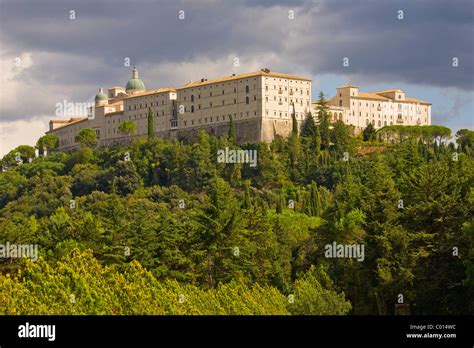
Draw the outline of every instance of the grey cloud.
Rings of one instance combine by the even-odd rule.
[[[382,82],[395,80],[407,83],[473,90],[474,61],[473,26],[473,4],[471,0],[363,1],[336,0],[320,1],[278,1],[264,0],[230,1],[145,1],[38,1],[3,1],[0,5],[0,35],[3,54],[10,57],[30,51],[36,59],[35,66],[15,77],[26,83],[35,81],[47,89],[64,85],[66,91],[73,86],[78,87],[82,97],[100,85],[107,86],[125,82],[130,72],[123,65],[123,59],[128,56],[133,64],[153,70],[153,66],[167,66],[173,61],[177,70],[181,63],[194,62],[201,59],[210,64],[236,53],[242,62],[254,62],[256,57],[275,57],[268,61],[269,67],[287,72],[303,71],[313,75],[326,73],[358,76],[367,75]],[[176,86],[181,80],[172,80],[167,73],[163,81],[156,74],[142,75],[148,87],[160,87],[159,82]],[[0,105],[0,116],[8,118],[26,117],[14,106],[7,111]],[[233,72],[230,65],[216,64],[215,75],[226,75]],[[186,79],[197,79],[202,77],[198,67],[195,72],[190,70]],[[67,18],[70,9],[76,10],[77,19],[72,21]],[[458,56],[460,64],[458,68],[451,67],[451,59]],[[345,69],[342,65],[342,57],[350,58],[350,67]],[[296,19],[288,20],[288,9],[295,9]],[[178,10],[185,10],[186,20],[178,20]],[[399,9],[403,9],[405,18],[402,22],[396,16]],[[175,74],[182,79],[184,73],[179,71]]]

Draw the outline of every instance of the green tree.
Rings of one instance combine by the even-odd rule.
[[[81,147],[93,147],[96,145],[97,141],[97,136],[94,130],[90,128],[84,128],[80,130],[80,131],[75,137],[75,142],[80,143]]]
[[[310,215],[315,216],[321,216],[322,212],[321,199],[319,191],[315,182],[313,181],[312,181],[310,186],[309,199],[309,209]]]
[[[35,156],[35,148],[31,146],[27,145],[20,145],[12,150],[4,156],[0,162],[0,165],[5,169],[9,167],[15,166],[19,164],[19,160],[23,163],[28,163],[31,158],[32,160]]]
[[[148,111],[148,129],[147,127],[148,133],[148,137],[149,139],[153,139],[155,135],[154,134],[154,120],[153,113],[151,107],[150,107]]]
[[[44,154],[44,149],[49,150],[50,150],[54,149],[58,147],[59,141],[58,137],[54,134],[47,134],[39,138],[36,144],[36,148],[38,149],[40,154]]]
[[[130,137],[136,133],[137,128],[135,122],[130,120],[126,120],[119,123],[118,129],[121,134],[125,136]]]
[[[321,91],[319,95],[318,104],[317,108],[318,110],[319,125],[321,134],[321,141],[323,149],[328,150],[329,148],[330,140],[329,119],[328,112],[329,108],[323,92]]]
[[[316,126],[312,115],[311,112],[307,113],[307,114],[301,130],[301,136],[305,137],[312,138],[315,136],[316,132]]]
[[[111,187],[112,191],[117,193],[121,195],[126,195],[132,193],[143,185],[141,177],[137,174],[136,168],[132,161],[118,161],[115,166],[115,170],[109,174],[110,176],[109,182]]]
[[[330,133],[330,138],[333,144],[337,154],[341,157],[344,152],[353,153],[353,140],[350,134],[349,127],[344,124],[343,121],[338,120],[334,125]]]
[[[456,141],[461,150],[462,151],[467,153],[468,149],[470,152],[474,146],[474,131],[473,131],[466,129],[461,129],[456,132]]]
[[[228,139],[231,144],[236,144],[237,142],[236,131],[234,122],[232,116],[230,116],[229,126],[228,135]]]
[[[363,133],[363,140],[366,141],[374,141],[376,138],[376,133],[375,128],[374,128],[372,123],[370,121],[366,128],[364,128]]]
[[[298,131],[298,123],[296,117],[295,110],[295,106],[293,102],[292,105],[292,136],[297,137],[298,137],[299,132]]]

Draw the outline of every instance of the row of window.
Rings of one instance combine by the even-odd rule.
[[[281,119],[281,117],[289,117],[292,115],[287,112],[283,112],[278,110],[273,110],[273,116],[275,117],[278,115]],[[303,112],[300,113],[296,112],[295,113],[295,117],[297,118],[304,119],[305,117],[305,113]],[[270,111],[268,110],[265,111],[266,116],[268,116],[270,115]],[[284,116],[283,115],[284,113]]]
[[[161,105],[165,105],[165,101],[163,100],[162,100],[160,105],[158,102],[152,103],[154,102],[150,102],[150,104],[146,103],[144,104],[140,104],[138,105],[138,109],[146,108],[156,106],[156,107]],[[128,110],[132,110],[132,106],[130,104],[128,107]],[[135,104],[133,109],[136,110],[137,108],[137,104]],[[173,105],[175,105],[176,101],[172,99]]]
[[[375,115],[376,114],[371,114],[372,118],[373,117],[377,116],[379,119],[382,115],[384,117],[382,118],[387,118],[387,115],[384,114],[384,115],[379,114]],[[352,114],[352,116],[355,116],[355,111],[353,111]],[[411,117],[409,118],[413,118],[414,115],[407,115]],[[362,112],[359,112],[359,116],[362,116]],[[389,115],[391,119],[392,117],[393,119],[393,115]],[[369,115],[369,113],[366,113],[367,118]],[[399,113],[399,117],[401,117],[401,115],[403,114]]]
[[[294,94],[296,92],[298,92],[298,88],[295,88],[295,92],[294,92],[292,88],[291,87],[289,91],[290,95]],[[282,86],[278,86],[278,91],[280,94],[284,92],[283,91]],[[266,92],[267,91],[269,91],[269,87],[267,84],[265,87]],[[303,95],[303,89],[300,89],[300,95]],[[274,90],[277,90],[277,86],[275,84],[273,87]],[[284,88],[284,91],[288,91],[288,89],[286,85]],[[306,90],[306,95],[309,95],[309,90],[310,89]]]
[[[403,107],[403,105],[402,103],[398,103],[398,108],[400,111]],[[406,105],[405,103],[405,107],[409,106],[409,110],[413,110],[413,105]],[[421,111],[421,108],[418,106],[416,106],[417,113]],[[381,104],[379,102],[377,108],[382,108]],[[339,106],[342,106],[342,100],[339,101]],[[383,108],[387,108],[388,104],[384,104]],[[355,102],[353,100],[352,105],[353,106],[355,106]],[[369,103],[365,103],[367,108],[369,105]],[[362,104],[363,103],[359,102],[359,106],[362,106]],[[392,105],[391,103],[390,108],[393,109],[393,104]],[[424,108],[425,112],[427,109],[426,105]],[[372,103],[372,107],[375,107],[374,103]]]
[[[283,102],[282,98],[279,98],[278,101],[281,106]],[[300,101],[300,105],[303,106],[304,101],[302,98]],[[306,101],[306,106],[309,106],[309,100]],[[298,99],[296,97],[295,101],[296,105],[298,103]],[[273,101],[277,101],[277,99],[275,95]],[[285,102],[288,102],[288,98],[285,97]],[[269,102],[269,100],[267,96],[266,98],[266,102]],[[290,99],[290,103],[293,103],[293,99]]]

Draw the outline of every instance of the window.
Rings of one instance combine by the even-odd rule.
[[[194,113],[194,105],[192,105],[191,108],[191,113]]]
[[[246,100],[246,104],[249,104],[249,98],[247,95]]]
[[[342,100],[339,101],[339,106],[342,107]]]
[[[191,102],[194,102],[194,95],[191,95]]]
[[[246,89],[246,93],[249,93],[249,87],[247,84],[245,91]]]

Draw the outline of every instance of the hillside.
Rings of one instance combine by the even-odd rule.
[[[197,141],[191,144],[142,138],[129,145],[105,149],[94,148],[93,141],[83,141],[80,149],[68,153],[54,152],[34,159],[34,148],[23,146],[11,151],[0,163],[6,169],[0,175],[0,243],[5,254],[5,245],[38,245],[38,260],[4,256],[0,261],[0,314],[393,314],[397,304],[409,304],[412,314],[465,314],[474,312],[474,221],[474,164],[472,142],[458,136],[459,149],[445,143],[444,135],[434,132],[410,132],[399,134],[388,147],[374,137],[369,141],[350,135],[349,128],[338,122],[333,128],[304,127],[301,134],[294,133],[287,139],[277,139],[271,144],[236,144],[231,130],[228,137],[216,138],[201,132]],[[218,151],[226,148],[257,151],[257,165],[252,167],[244,163],[221,163],[217,158]],[[331,245],[363,246],[360,258],[343,255],[327,256]],[[49,146],[44,138],[37,147]],[[23,163],[18,164],[18,152]]]

